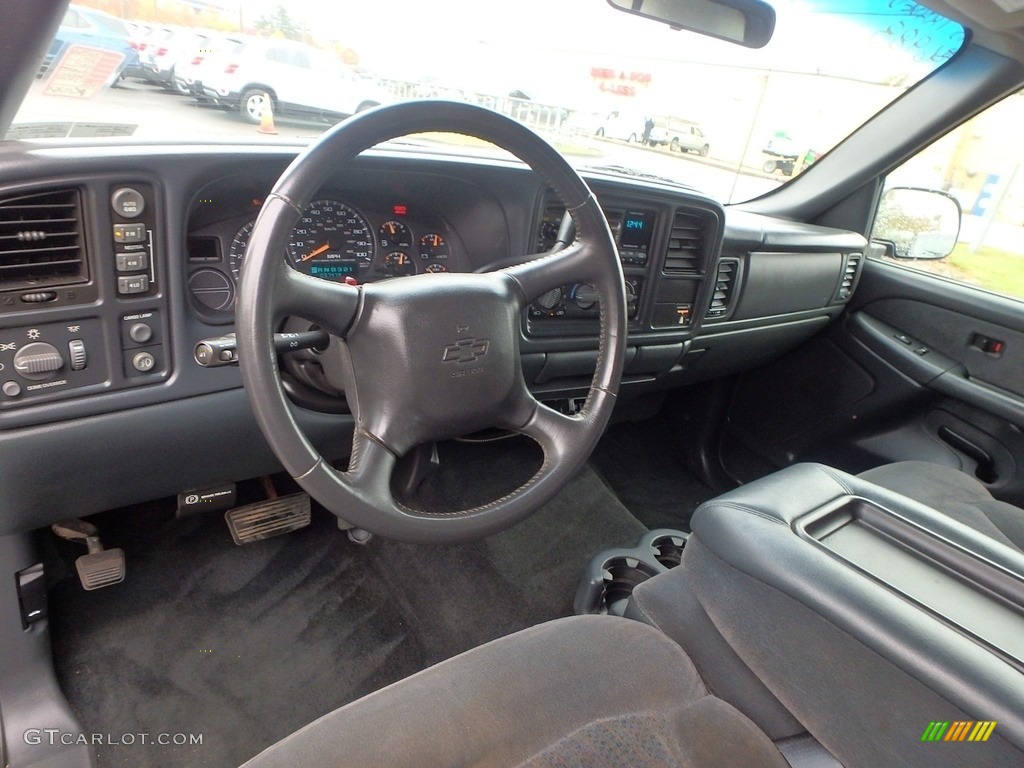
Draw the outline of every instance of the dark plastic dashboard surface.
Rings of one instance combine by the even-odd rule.
[[[245,230],[273,182],[298,151],[298,147],[138,146],[131,152],[91,145],[60,147],[12,143],[0,153],[0,227],[6,202],[32,193],[69,193],[81,200],[75,227],[85,270],[61,285],[0,284],[0,482],[5,486],[0,533],[45,523],[47,515],[67,516],[67,508],[39,509],[38,488],[47,484],[66,489],[88,482],[100,467],[82,460],[82,450],[97,451],[105,466],[124,466],[139,474],[83,498],[82,514],[161,495],[214,479],[235,480],[267,470],[265,447],[254,431],[236,366],[201,367],[192,356],[198,342],[231,332],[236,271],[242,268]],[[851,260],[865,245],[860,235],[743,214],[682,187],[616,176],[587,176],[610,221],[620,250],[630,306],[629,345],[622,395],[667,388],[749,367],[798,343],[838,315],[858,277]],[[298,236],[288,257],[301,269],[322,268],[321,276],[365,282],[414,272],[477,272],[524,260],[550,246],[562,213],[543,181],[510,159],[464,158],[403,148],[375,149],[337,171],[323,188],[324,216],[304,239]],[[520,345],[525,373],[537,395],[552,400],[579,396],[594,369],[598,298],[587,284],[575,283],[537,299],[522,317]],[[351,420],[336,397],[333,415],[296,408],[330,456],[344,458]],[[774,296],[772,275],[813,258],[815,289]],[[340,244],[325,234],[354,221]],[[117,441],[113,425],[132,431],[131,440]],[[298,377],[297,389],[318,385],[317,377]],[[232,437],[242,434],[261,446],[241,445]],[[18,233],[33,228],[14,220]],[[201,438],[202,451],[187,449]]]

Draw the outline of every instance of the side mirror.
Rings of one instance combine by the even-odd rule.
[[[924,259],[934,260],[946,258],[953,250],[959,238],[962,212],[959,202],[952,195],[938,190],[909,187],[892,187],[883,193],[870,239],[885,249],[885,255],[893,258],[913,260]]]
[[[754,48],[764,47],[770,40],[774,31],[776,17],[774,9],[762,0],[607,0],[611,6],[624,12],[665,23],[677,30],[683,29]]]

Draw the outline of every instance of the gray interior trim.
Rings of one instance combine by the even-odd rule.
[[[965,711],[984,719],[998,719],[1003,738],[1024,748],[1024,676],[1009,663],[923,610],[909,610],[906,600],[865,575],[853,571],[833,555],[797,535],[792,528],[797,518],[815,509],[853,495],[861,496],[975,552],[1006,570],[1024,574],[1024,555],[913,501],[856,478],[818,465],[795,465],[708,502],[696,512],[692,524],[697,539],[719,557],[758,582],[769,585],[807,607]]]
[[[802,734],[775,742],[777,747],[792,768],[842,768],[842,764],[815,739],[809,734]]]

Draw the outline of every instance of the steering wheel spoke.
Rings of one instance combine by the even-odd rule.
[[[383,500],[390,506],[394,506],[391,490],[391,479],[397,460],[393,453],[371,434],[361,427],[356,429],[348,470],[341,475],[342,482],[368,503],[375,503]]]
[[[281,317],[295,315],[315,322],[332,334],[343,337],[352,324],[359,308],[360,292],[357,287],[327,281],[301,273],[289,266],[282,259],[277,268],[273,301],[275,314]]]
[[[538,401],[527,392],[497,425],[502,428],[512,430],[531,438],[541,446],[548,461],[560,461],[566,446],[572,446],[585,437],[588,422],[585,416],[569,416],[561,413]]]
[[[560,251],[534,258],[519,264],[503,268],[500,272],[512,278],[519,288],[521,302],[521,306],[525,307],[548,291],[563,285],[588,279],[593,269],[593,247],[586,241],[576,241]]]

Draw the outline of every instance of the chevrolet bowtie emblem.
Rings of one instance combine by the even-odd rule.
[[[490,342],[486,339],[461,339],[445,347],[442,360],[444,362],[470,363],[475,361],[487,354]]]

